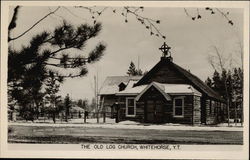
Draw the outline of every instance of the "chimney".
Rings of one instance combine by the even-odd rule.
[[[122,82],[117,86],[119,87],[119,91],[123,91],[126,87],[126,85]]]

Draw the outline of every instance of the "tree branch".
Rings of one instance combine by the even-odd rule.
[[[60,6],[58,7],[53,11],[49,13],[35,23],[29,28],[18,36],[13,38],[9,37],[8,40],[8,42],[15,40],[21,37],[27,33],[42,21],[52,14],[53,14],[60,9]]]
[[[14,29],[16,27],[16,23],[17,17],[19,10],[20,6],[16,6],[14,10],[14,12],[10,23],[8,27],[8,31],[10,35],[10,31]]]

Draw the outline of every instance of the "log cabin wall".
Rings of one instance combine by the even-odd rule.
[[[210,98],[209,97],[206,101],[206,124],[217,124],[224,121],[224,117],[225,105],[222,103]]]
[[[206,102],[207,98],[206,96],[202,96],[201,99],[201,124],[206,124],[206,115],[207,115],[206,110],[207,106],[206,108],[207,103],[206,105],[207,101]]]
[[[145,115],[146,99],[150,98],[150,95],[154,97],[158,97],[159,101],[156,101],[157,105],[162,105],[164,110],[163,111],[163,123],[172,123],[195,124],[200,124],[202,119],[202,108],[205,108],[205,124],[216,124],[225,121],[226,114],[226,105],[208,98],[205,100],[205,107],[202,107],[202,100],[204,97],[200,98],[199,96],[187,95],[172,95],[171,97],[172,99],[176,97],[184,96],[184,117],[182,118],[179,117],[177,118],[173,116],[173,101],[167,101],[161,94],[156,92],[152,93],[149,92],[144,94],[141,101],[136,102],[136,113],[135,117],[126,117],[126,96],[122,96],[118,97],[114,95],[104,95],[104,106],[106,113],[107,117],[115,118],[116,114],[115,108],[112,108],[114,103],[118,101],[119,103],[119,121],[127,120],[131,120],[141,122],[145,122]],[[131,96],[134,98],[136,96]]]
[[[200,97],[191,95],[173,95],[175,96],[171,96],[172,99],[176,97],[184,97],[184,117],[174,117],[173,112],[173,100],[169,101],[158,99],[154,101],[158,106],[162,106],[163,110],[162,114],[163,118],[161,122],[157,121],[154,123],[171,123],[192,124],[200,124]],[[119,121],[130,120],[141,122],[146,122],[147,116],[145,108],[146,106],[150,104],[147,104],[153,102],[152,100],[146,101],[146,97],[143,98],[136,102],[136,115],[133,117],[127,117],[126,114],[126,97],[124,96],[120,96],[119,99]],[[161,116],[160,113],[159,116]],[[193,107],[194,104],[194,109]]]
[[[176,69],[168,65],[169,66],[159,68],[159,69],[150,75],[150,77],[146,77],[143,82],[140,83],[140,85],[145,84],[149,84],[154,81],[157,82],[161,83],[174,84],[189,84],[187,80],[183,75],[178,72],[176,72]]]
[[[144,103],[142,102],[137,102],[136,105],[136,113],[134,117],[130,116],[126,116],[126,98],[135,98],[135,96],[119,96],[118,98],[119,114],[119,121],[131,120],[132,121],[144,122]]]
[[[175,98],[180,97],[184,97],[184,117],[174,117],[173,112],[173,101],[171,101],[171,105],[170,109],[168,106],[166,113],[165,111],[167,119],[167,123],[174,123],[189,124],[193,124],[193,95],[173,95],[175,96],[171,96],[172,100]]]
[[[194,95],[193,98],[193,107],[194,105],[193,110],[193,123],[194,125],[199,124],[201,124],[201,97],[199,96]]]
[[[114,104],[117,100],[117,97],[114,95],[103,95],[100,97],[101,101],[104,97],[103,108],[103,110],[106,114],[107,117],[114,118],[116,113],[115,112]]]

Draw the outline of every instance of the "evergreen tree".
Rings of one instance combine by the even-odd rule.
[[[12,101],[16,101],[19,105],[20,116],[26,119],[27,120],[33,120],[36,113],[38,119],[39,107],[41,106],[42,102],[42,98],[44,95],[42,91],[41,92],[42,86],[42,82],[44,79],[44,77],[40,75],[42,69],[41,66],[37,65],[36,67],[26,67],[25,72],[21,72],[22,74],[22,80],[14,78],[12,82],[8,83],[9,86],[8,91],[9,96],[11,100]],[[7,68],[10,69],[10,67]]]
[[[17,51],[12,48],[9,48],[8,61],[8,86],[10,97],[18,102],[24,108],[30,104],[38,104],[41,96],[37,97],[41,92],[42,86],[46,78],[53,72],[55,76],[61,79],[69,77],[72,78],[87,75],[86,63],[92,63],[99,60],[102,56],[106,46],[101,43],[96,46],[95,49],[90,52],[87,58],[80,54],[88,40],[98,35],[101,29],[101,23],[96,23],[93,27],[86,24],[81,25],[76,28],[72,25],[65,22],[60,26],[56,27],[53,32],[43,32],[34,36],[31,40],[29,46],[23,46],[21,50]],[[72,49],[80,51],[78,55],[73,54],[70,50],[74,50]],[[66,71],[70,71],[70,73],[66,75]]]
[[[86,110],[87,109],[87,105],[88,101],[87,99],[80,99],[77,101],[77,105],[81,108],[85,109]]]
[[[134,62],[131,61],[129,68],[127,72],[128,75],[131,76],[142,76],[143,75],[143,71],[140,69],[136,69]]]
[[[55,124],[56,122],[56,114],[58,114],[59,110],[58,104],[61,102],[61,96],[58,96],[57,94],[59,91],[60,84],[62,81],[63,80],[55,76],[56,75],[52,72],[49,72],[49,77],[46,79],[45,84],[46,85],[45,92],[46,95],[45,96],[46,102],[49,103],[49,107],[48,110],[51,115],[52,113],[53,120]]]
[[[68,93],[64,100],[65,114],[66,118],[65,121],[68,122],[69,114],[71,106],[71,101]]]
[[[234,72],[232,76],[233,81],[232,82],[232,88],[233,92],[232,93],[232,98],[234,99],[232,99],[234,107],[234,109],[235,115],[234,113],[235,119],[240,118],[241,118],[242,121],[242,109],[243,111],[242,107],[243,91],[243,74],[241,69],[239,68],[234,68],[234,69],[233,73]]]
[[[243,97],[243,74],[241,68],[234,68],[232,74],[231,70],[226,71],[225,69],[222,71],[221,76],[216,70],[213,75],[212,80],[208,77],[207,81],[206,79],[206,83],[209,87],[211,83],[212,85],[212,89],[213,89],[223,97],[227,102],[230,108],[229,107],[229,111],[230,117],[234,117],[236,119],[237,117],[242,119],[243,115],[242,99]]]
[[[219,73],[215,70],[212,78],[213,82],[212,84],[212,88],[217,92],[221,94],[221,91],[220,90],[222,86],[221,83],[221,78]]]
[[[228,79],[228,75],[226,74],[228,74],[226,70],[224,69],[221,74],[221,78],[220,85],[218,88],[219,89],[219,93],[223,96],[224,99],[229,100],[229,96],[228,89],[229,89],[228,87],[229,83],[227,79]]]
[[[137,73],[136,72],[135,64],[131,61],[129,68],[127,72],[127,73],[129,76],[133,76]]]
[[[137,69],[136,71],[138,76],[142,76],[143,75],[143,71],[141,69]]]
[[[233,81],[232,77],[231,72],[232,71],[228,70],[226,80],[227,93],[228,91],[227,95],[228,93],[227,97],[228,96],[227,98],[229,99],[230,106],[232,107],[233,93]]]
[[[205,80],[206,85],[210,87],[211,89],[212,87],[212,80],[208,77],[206,81]]]

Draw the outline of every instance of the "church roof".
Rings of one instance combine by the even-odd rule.
[[[201,89],[201,91],[208,95],[208,96],[216,99],[223,100],[223,99],[219,97],[222,97],[211,88],[208,86],[201,80],[196,76],[192,74],[188,71],[177,65],[173,63],[173,64],[184,76],[185,74],[185,78],[186,76],[191,82],[192,83],[196,86]]]
[[[201,96],[201,93],[198,91],[192,86],[188,84],[166,84],[155,82],[153,82],[147,85],[142,85],[131,88],[126,89],[115,94],[118,95],[137,95],[143,92],[147,88],[152,85],[158,88],[163,92],[171,95],[172,94],[194,94],[200,96]]]
[[[123,82],[123,83],[127,85],[129,82],[130,81],[137,81],[143,76],[108,76],[105,80],[100,90],[100,95],[112,95],[118,92],[119,92],[119,84]]]
[[[135,84],[135,86],[145,85],[146,81],[152,77],[154,73],[158,71],[160,68],[169,66],[172,69],[176,72],[180,73],[185,79],[186,82],[187,80],[187,83],[192,85],[193,86],[200,92],[212,98],[223,101],[223,100],[220,95],[215,92],[214,90],[209,87],[201,80],[196,76],[174,63],[169,59],[165,57],[163,57],[152,69]]]

